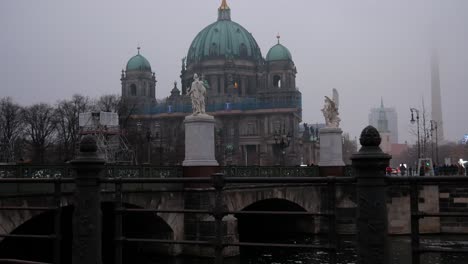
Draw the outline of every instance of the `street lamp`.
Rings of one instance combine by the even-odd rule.
[[[137,151],[136,160],[137,166],[140,162],[141,156],[141,146],[140,148],[141,142],[141,129],[142,125],[141,121],[137,121],[136,125],[137,127]]]
[[[317,123],[314,130],[313,124],[310,128],[311,140],[312,144],[312,148],[313,154],[312,152],[313,158],[313,164],[317,164],[318,163],[316,159],[317,159],[317,152],[319,140],[319,130],[318,123]]]
[[[410,108],[411,114],[411,121],[410,119],[411,124],[415,124],[414,113],[416,113],[417,133],[417,137],[418,155],[418,161],[419,163],[420,153],[420,141],[419,124],[419,110],[415,108]]]
[[[147,163],[150,164],[151,162],[151,147],[150,149],[151,141],[152,137],[150,129],[148,128],[146,132],[147,146]]]
[[[281,151],[282,155],[282,159],[283,167],[285,164],[285,150],[288,146],[289,147],[291,140],[292,137],[290,132],[289,131],[286,135],[285,131],[284,126],[281,134],[281,128],[280,130],[276,130],[274,134],[275,145],[279,147]]]
[[[439,164],[438,149],[438,128],[437,121],[431,120],[430,121],[430,126],[432,146],[432,157],[434,160],[434,148],[432,138],[432,133],[435,129],[435,133],[436,155],[436,164]]]
[[[161,166],[162,164],[162,153],[163,149],[162,142],[162,133],[161,126],[158,121],[157,123],[156,121],[155,126],[155,139],[158,141],[159,145],[159,150],[158,165]]]

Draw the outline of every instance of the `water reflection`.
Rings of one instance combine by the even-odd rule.
[[[318,264],[328,263],[328,253],[323,251],[298,250],[262,248],[241,249],[241,256],[235,258],[225,259],[224,263],[229,264]],[[411,259],[410,238],[406,236],[390,237],[391,264],[402,264],[411,263]],[[429,236],[421,239],[422,246],[428,246],[446,248],[468,248],[468,236],[453,236],[449,237]],[[342,264],[355,264],[357,259],[353,237],[341,237],[337,256],[337,263]],[[421,263],[430,264],[467,264],[466,257],[460,254],[449,254],[431,253],[429,254],[423,254],[421,258]],[[139,263],[150,264],[212,264],[213,260],[184,257],[170,258],[152,257],[154,258],[147,257],[143,260],[139,260]],[[317,245],[322,244],[327,241],[319,237],[306,237],[301,241],[297,240],[296,243],[304,243]]]

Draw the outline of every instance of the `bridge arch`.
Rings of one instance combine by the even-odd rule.
[[[281,186],[277,187],[247,188],[227,190],[224,194],[224,201],[230,211],[239,211],[261,200],[274,199],[280,199],[289,201],[301,207],[308,212],[319,212],[321,208],[321,191],[320,187],[314,186]]]
[[[240,241],[253,242],[281,242],[284,240],[291,239],[305,233],[313,233],[315,224],[313,216],[301,215],[267,214],[255,214],[253,211],[257,212],[260,211],[270,211],[307,212],[307,210],[296,203],[285,199],[272,198],[258,201],[242,209],[241,212],[235,215],[238,222],[238,232]],[[245,214],[242,212],[247,212],[251,210],[254,214]]]
[[[127,212],[124,217],[124,236],[138,238],[175,239],[179,240],[183,239],[183,217],[168,213],[142,212]],[[4,234],[41,234],[46,235],[53,234],[53,227],[54,211],[8,210],[0,210],[0,232]],[[10,248],[38,248],[31,252],[32,260],[50,262],[50,258],[54,254],[46,254],[49,256],[39,256],[48,251],[44,247],[52,248],[52,244],[37,240],[42,247],[34,246],[23,247],[20,243],[25,240],[6,238],[0,240],[0,257],[14,257],[14,252]],[[102,227],[103,231],[103,250],[113,251],[114,225],[113,198],[109,195],[104,195],[101,208],[103,213]],[[166,206],[174,208],[176,202],[164,197],[152,196],[126,195],[123,201],[126,208],[164,209]],[[71,250],[71,237],[73,209],[73,196],[64,196],[61,201],[62,207],[62,226],[63,242],[68,245]],[[181,249],[180,245],[169,246],[162,244],[149,243],[144,246],[134,242],[135,248],[172,255],[180,254]],[[1,204],[5,206],[20,205],[26,207],[51,206],[50,198],[44,197],[39,198],[35,197],[34,199],[10,200]],[[71,256],[71,252],[66,250],[61,252],[64,258]],[[23,250],[16,257],[26,255]],[[5,251],[10,253],[5,255]]]

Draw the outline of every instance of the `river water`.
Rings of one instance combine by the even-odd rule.
[[[274,249],[263,248],[263,249],[256,248],[247,250],[242,249],[240,257],[225,259],[223,263],[230,264],[321,264],[328,263],[328,253],[321,251],[302,250]],[[390,245],[391,259],[390,263],[395,264],[411,264],[410,238],[406,236],[396,236],[390,238]],[[426,236],[420,239],[423,246],[427,246],[447,248],[468,248],[468,236],[452,236],[448,237],[432,236]],[[421,255],[421,263],[428,264],[464,264],[468,263],[466,255],[459,254],[435,253],[425,254]],[[352,237],[339,238],[339,248],[337,254],[337,263],[344,264],[351,264],[356,263],[356,256],[355,245]],[[197,259],[185,257],[169,258],[155,257],[144,257],[144,259],[139,258],[138,263],[147,264],[206,264],[213,263],[213,260],[205,259]],[[306,237],[300,242],[303,243],[318,245],[326,241],[316,237]],[[134,257],[133,261],[137,260]]]

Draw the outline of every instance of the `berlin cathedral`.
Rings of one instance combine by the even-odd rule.
[[[149,63],[140,52],[129,60],[121,75],[122,99],[129,106],[127,132],[131,144],[136,147],[137,162],[164,165],[181,165],[184,158],[184,118],[192,112],[191,102],[187,92],[192,82],[195,72],[203,80],[207,88],[206,103],[206,113],[215,117],[215,154],[219,165],[259,165],[263,166],[276,165],[297,165],[301,163],[302,144],[299,131],[299,125],[302,117],[301,94],[297,88],[295,79],[297,71],[289,50],[281,44],[278,36],[277,44],[270,48],[265,58],[252,34],[241,25],[231,20],[231,10],[226,1],[223,0],[218,10],[217,20],[200,31],[191,42],[186,56],[182,61],[180,76],[180,89],[175,82],[173,89],[166,98],[156,100],[155,93],[157,79]]]

